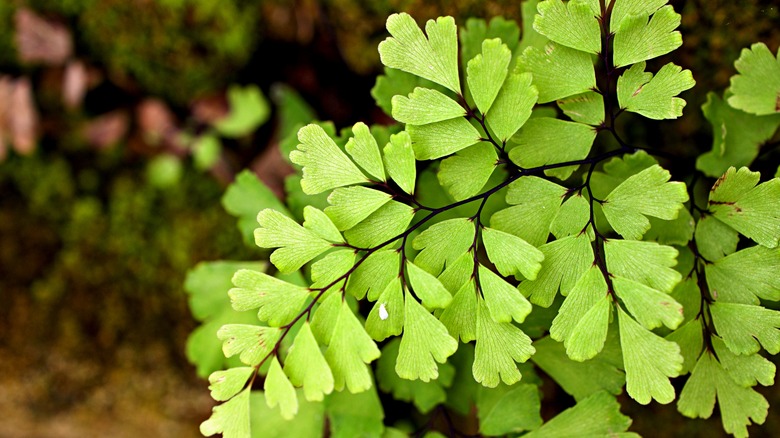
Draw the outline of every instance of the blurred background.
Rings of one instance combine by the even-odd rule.
[[[308,119],[332,120],[339,129],[357,122],[391,123],[369,94],[380,69],[376,45],[385,38],[384,23],[388,14],[405,10],[419,21],[450,14],[462,25],[467,17],[501,16],[520,21],[519,0],[376,0],[0,0],[0,413],[0,437],[199,436],[197,428],[213,407],[204,381],[185,356],[185,341],[195,325],[182,287],[186,271],[202,260],[257,260],[260,255],[244,245],[233,218],[223,211],[219,197],[238,172],[249,167],[280,195],[288,168],[278,152],[278,143]],[[780,43],[780,12],[777,0],[671,0],[682,17],[683,47],[658,63],[672,61],[692,70],[698,86],[682,96],[689,102],[682,119],[663,122],[661,138],[653,123],[631,126],[628,138],[653,138],[668,146],[694,155],[711,149],[711,130],[699,111],[708,91],[725,89],[741,49],[762,40],[775,54]],[[703,423],[687,423],[670,407],[655,413],[684,436]],[[629,406],[638,431],[654,431],[660,420]],[[770,420],[777,423],[778,395],[770,389]]]

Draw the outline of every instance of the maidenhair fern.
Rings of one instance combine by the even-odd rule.
[[[659,148],[627,144],[615,123],[628,112],[656,120],[680,117],[686,102],[678,96],[695,85],[691,72],[669,62],[654,70],[646,63],[681,46],[680,17],[666,1],[547,0],[526,2],[523,34],[514,22],[470,20],[459,30],[451,16],[428,21],[422,30],[411,16],[397,13],[387,18],[388,37],[378,48],[386,70],[372,92],[379,103],[400,125],[371,128],[360,122],[339,136],[328,123],[302,126],[289,159],[302,171],[288,186],[288,207],[281,204],[260,184],[245,173],[226,194],[226,207],[242,216],[242,230],[253,229],[255,244],[272,250],[269,265],[224,263],[197,268],[188,284],[200,316],[221,341],[230,369],[214,353],[216,339],[197,338],[190,349],[202,373],[209,373],[213,399],[223,402],[200,428],[206,436],[221,432],[225,437],[318,436],[326,423],[332,436],[403,436],[417,427],[408,421],[385,426],[376,387],[424,413],[469,415],[475,405],[482,435],[530,433],[526,436],[623,436],[630,424],[614,397],[623,390],[640,404],[676,402],[681,414],[709,418],[717,402],[726,432],[746,437],[748,424],[764,422],[769,405],[753,386],[774,384],[775,366],[761,354],[780,352],[780,313],[767,304],[780,300],[780,179],[765,180],[747,168],[780,125],[780,62],[761,43],[745,50],[736,65],[739,72],[723,99],[712,93],[703,111],[715,128],[713,151],[698,157],[695,173],[672,174],[657,161],[670,156]],[[541,417],[537,366],[578,402],[545,423]],[[670,379],[690,374],[679,393]],[[232,287],[226,297],[219,286],[232,276]],[[455,434],[452,421],[440,431]]]

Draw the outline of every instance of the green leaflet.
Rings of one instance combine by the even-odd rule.
[[[257,212],[265,208],[270,208],[290,216],[289,211],[270,189],[252,172],[248,170],[244,170],[237,175],[235,180],[227,189],[222,197],[221,202],[227,212],[238,218],[238,227],[241,232],[245,242],[249,244],[253,243],[254,230],[257,225]]]
[[[667,245],[676,245],[685,246],[693,237],[696,222],[688,209],[683,208],[679,210],[677,218],[670,220],[665,220],[652,217],[648,217],[651,227],[644,235],[644,239]]]
[[[249,269],[261,271],[267,268],[267,262],[249,262],[217,261],[215,262],[201,262],[188,272],[185,280],[184,289],[188,293],[190,310],[196,319],[202,321],[218,316],[226,308],[230,308],[230,302],[225,292],[232,287],[232,277],[238,269]]]
[[[519,44],[520,30],[517,24],[514,20],[508,20],[497,16],[490,19],[489,25],[484,19],[470,18],[467,19],[465,25],[460,30],[461,54],[461,62],[462,66],[466,67],[468,62],[481,52],[483,41],[489,39],[498,38],[514,55]]]
[[[448,266],[469,249],[474,239],[474,222],[466,218],[457,218],[440,222],[430,226],[413,240],[413,248],[420,251],[414,260],[415,264],[433,275],[438,275],[442,270],[445,264]]]
[[[377,104],[387,115],[392,117],[392,98],[397,95],[407,95],[413,91],[416,87],[432,88],[443,91],[445,89],[434,83],[409,73],[394,68],[384,67],[384,74],[377,77],[374,87],[371,90],[371,94]]]
[[[501,385],[495,388],[480,388],[477,394],[476,406],[480,433],[490,436],[504,435],[509,433],[535,429],[541,425],[542,421],[540,413],[540,396],[538,388],[531,384],[519,384],[511,386]]]
[[[564,411],[540,427],[525,436],[527,438],[565,438],[575,436],[599,436],[639,437],[635,434],[625,432],[631,424],[631,419],[620,413],[620,403],[604,390],[596,393],[585,399],[580,401],[574,406]]]
[[[439,377],[438,368],[436,362],[443,363],[457,350],[458,344],[456,340],[449,335],[444,325],[411,296],[407,290],[404,299],[404,331],[400,344],[395,369],[399,377],[410,380],[418,379],[426,382]]]
[[[427,88],[417,87],[406,97],[402,95],[397,95],[392,98],[392,114],[393,118],[402,123],[413,125],[423,125],[465,116],[467,111],[454,100],[440,92],[436,90]]]
[[[297,334],[290,350],[285,359],[284,370],[293,385],[303,388],[306,400],[311,401],[322,401],[325,395],[330,394],[334,387],[334,381],[332,373],[313,334],[309,322],[304,322]]]
[[[458,292],[464,284],[471,280],[474,269],[474,262],[473,252],[470,251],[461,255],[455,262],[448,265],[438,278],[445,287],[452,293]]]
[[[544,258],[543,253],[533,246],[517,236],[489,228],[482,228],[482,239],[489,258],[496,266],[497,270],[506,277],[519,274],[530,280],[535,280],[541,267],[541,263]]]
[[[679,283],[670,294],[676,301],[683,305],[685,321],[689,321],[695,318],[698,314],[701,308],[701,293],[697,281],[697,277],[695,273],[692,274]]]
[[[483,300],[477,300],[476,323],[476,340],[475,357],[472,369],[473,375],[476,381],[487,387],[496,387],[502,381],[509,386],[520,380],[521,375],[515,363],[524,362],[535,352],[530,339],[517,327],[510,323],[502,323],[494,321],[486,304]]]
[[[531,168],[583,159],[587,157],[597,133],[591,126],[547,117],[539,117],[528,120],[521,130],[512,138],[512,142],[515,146],[509,151],[509,156],[512,161],[523,168]],[[576,170],[576,165],[546,170],[545,174],[565,180]]]
[[[596,80],[593,62],[590,55],[564,46],[550,42],[543,48],[529,47],[524,50],[517,66],[517,71],[532,73],[533,83],[538,91],[538,103],[545,103],[570,96],[587,92],[596,87]]]
[[[472,341],[477,338],[477,296],[476,285],[472,280],[463,284],[461,288],[455,293],[452,301],[448,307],[443,311],[439,318],[449,332],[454,338],[459,339],[464,343]]]
[[[686,374],[692,371],[697,361],[703,350],[704,342],[701,319],[694,319],[686,323],[676,330],[665,337],[666,340],[674,342],[680,347],[680,351],[684,359],[683,366],[680,373],[682,375]],[[698,287],[695,292],[699,293]]]
[[[626,388],[629,395],[640,404],[647,404],[653,399],[662,404],[670,403],[675,397],[675,392],[668,378],[678,376],[683,364],[683,358],[680,354],[680,347],[673,342],[667,341],[642,327],[620,308],[618,308],[618,316],[620,332],[620,338],[626,375]]]
[[[389,176],[408,194],[413,194],[415,189],[416,171],[415,163],[416,164],[414,152],[409,134],[404,131],[390,136],[390,142],[383,148],[385,167]]]
[[[748,49],[743,49],[739,58],[734,64],[739,74],[732,76],[730,91],[733,95],[727,99],[732,107],[757,115],[768,115],[780,112],[780,58],[774,56],[764,43],[755,43]]]
[[[361,186],[351,186],[353,187],[336,188],[328,197],[328,201],[331,205],[324,210],[339,230],[346,230],[353,227],[362,221],[392,199],[392,196],[380,191]]]
[[[338,187],[361,183],[367,181],[366,177],[319,125],[311,124],[300,129],[298,133],[299,144],[296,151],[291,152],[290,158],[293,163],[303,166],[303,178],[301,182],[301,187],[306,194],[317,194]]]
[[[233,308],[238,311],[244,311],[258,308],[258,319],[265,322],[274,327],[280,327],[291,322],[298,314],[309,295],[309,289],[288,283],[258,271],[241,269],[233,276],[233,283],[236,287],[228,292]]]
[[[225,370],[215,371],[209,377],[209,388],[212,398],[217,401],[225,401],[230,399],[244,389],[248,380],[254,371],[254,367],[236,367]]]
[[[445,402],[447,398],[445,388],[450,387],[455,376],[455,367],[447,362],[438,365],[439,373],[438,379],[427,382],[419,380],[408,380],[400,378],[395,370],[398,356],[400,339],[393,339],[382,349],[382,355],[377,363],[376,374],[379,388],[386,392],[391,392],[395,399],[414,403],[415,407],[422,413],[428,413],[436,406]]]
[[[324,295],[319,301],[319,305],[316,309],[311,320],[311,325],[312,331],[315,336],[317,341],[323,345],[327,345],[331,342],[336,323],[340,316],[342,304],[342,296],[331,288],[329,293]]]
[[[750,165],[758,155],[760,147],[771,138],[780,125],[780,114],[757,117],[734,108],[728,104],[716,94],[711,92],[707,96],[707,101],[702,107],[705,118],[711,123],[713,131],[713,141],[712,150],[697,157],[696,168],[702,171],[707,175],[713,177],[719,177],[732,166],[738,167]]]
[[[632,280],[617,276],[613,279],[613,285],[616,293],[636,320],[644,327],[648,329],[653,329],[661,326],[662,324],[671,329],[675,329],[683,320],[683,307],[667,294]]]
[[[671,119],[680,117],[686,102],[682,99],[676,96],[680,93],[693,87],[695,83],[690,70],[684,70],[680,67],[671,63],[664,65],[654,77],[652,73],[644,71],[646,65],[644,61],[634,65],[619,77],[617,85],[618,100],[621,108],[631,112],[637,113],[651,119]]]
[[[753,354],[759,351],[762,346],[771,354],[777,354],[780,350],[780,312],[775,310],[747,304],[743,304],[720,302],[715,302],[710,307],[715,328],[729,350],[736,354],[742,355]]]
[[[458,152],[442,161],[437,176],[442,187],[446,189],[456,201],[465,199],[478,193],[488,181],[497,165],[498,158],[494,146],[488,142],[480,142]]]
[[[384,413],[376,389],[374,387],[357,394],[352,394],[346,391],[338,391],[326,397],[325,404],[330,427],[328,431],[324,432],[321,426],[314,436],[320,436],[324,433],[333,438],[374,437],[383,436],[384,427],[383,423]],[[303,435],[290,435],[294,436],[305,436]]]
[[[296,393],[294,388],[283,371],[276,356],[274,356],[271,361],[270,367],[264,383],[264,388],[266,401],[270,409],[279,406],[283,418],[290,420],[297,414],[298,404]]]
[[[759,304],[759,298],[774,301],[780,300],[780,278],[777,274],[780,267],[780,251],[758,246],[754,246],[734,253],[730,255],[719,259],[714,263],[705,265],[707,282],[713,298],[719,301],[747,304]]]
[[[678,251],[672,247],[660,245],[654,242],[623,240],[614,239],[604,243],[604,250],[608,269],[611,274],[627,278],[663,292],[670,293],[673,289],[682,279],[682,275],[672,268],[677,264]]]
[[[400,262],[398,253],[394,250],[379,250],[367,256],[364,262],[357,267],[350,276],[346,291],[356,298],[361,300],[367,296],[370,301],[376,301],[380,295],[385,289],[392,279],[398,276]]]
[[[344,240],[339,230],[326,213],[308,204],[303,210],[304,218],[303,227],[312,232],[317,236],[328,241],[335,243],[343,243]]]
[[[612,10],[610,31],[617,32],[621,26],[623,20],[633,15],[649,16],[663,6],[667,4],[669,0],[620,0],[615,2]]]
[[[597,19],[598,11],[593,9],[587,0],[574,0],[564,3],[560,0],[547,0],[539,3],[537,7],[539,14],[535,18],[533,27],[538,32],[558,43],[584,52],[595,54],[601,50],[601,32]]]
[[[368,248],[377,246],[405,231],[409,225],[413,217],[415,212],[412,207],[396,201],[389,201],[357,225],[344,232],[345,237],[350,244],[360,248]]]
[[[584,230],[590,219],[590,204],[588,200],[580,194],[575,194],[567,199],[557,210],[557,214],[550,226],[550,230],[556,238],[580,234]],[[588,227],[587,231],[591,239],[593,239],[592,227]]]
[[[538,247],[544,255],[542,267],[535,281],[526,280],[521,283],[518,289],[524,296],[528,297],[532,303],[544,307],[550,307],[559,289],[563,295],[567,295],[578,280],[592,264],[594,258],[589,238],[585,235],[570,236],[559,239]]]
[[[417,160],[430,160],[443,157],[456,152],[481,141],[481,136],[478,130],[464,118],[455,118],[450,120],[422,125],[407,125],[407,131],[412,141],[415,154]]]
[[[438,308],[446,308],[452,300],[452,295],[437,278],[409,261],[407,261],[405,265],[410,284],[415,295],[419,297],[425,307],[429,309]]]
[[[326,255],[315,262],[311,266],[311,277],[312,283],[309,289],[319,289],[328,287],[333,288],[341,287],[344,283],[343,276],[354,266],[356,259],[356,255],[353,249],[341,248],[330,252]]]
[[[602,96],[594,91],[588,91],[586,92],[558,99],[557,104],[564,113],[574,121],[594,126],[601,125],[605,118],[604,100]]]
[[[756,185],[760,178],[760,173],[751,171],[744,167],[737,170],[731,166],[726,173],[718,179],[710,192],[708,208],[714,217],[762,245],[771,248],[777,247],[780,242],[780,179],[775,178],[764,183]]]
[[[210,436],[221,433],[224,438],[245,438],[250,436],[250,408],[249,397],[251,389],[247,388],[239,394],[226,402],[213,408],[211,417],[200,425],[200,432],[205,436]]]
[[[364,123],[358,122],[353,126],[352,130],[354,137],[350,138],[346,144],[345,149],[350,155],[354,161],[371,175],[381,181],[385,181],[385,176],[382,164],[382,160],[376,140]]]
[[[603,275],[597,266],[591,266],[577,282],[567,296],[550,327],[550,335],[552,339],[563,342],[568,356],[575,361],[584,361],[594,358],[602,349],[606,340],[612,305],[606,282]]]
[[[668,171],[656,164],[642,171],[629,177],[607,195],[603,204],[603,211],[607,219],[614,229],[626,239],[639,240],[650,227],[649,220],[644,216],[652,216],[666,220],[674,219],[688,198],[685,184],[681,182],[668,182],[671,176]]]
[[[329,346],[325,353],[325,358],[333,372],[334,380],[334,388],[338,391],[342,391],[345,387],[352,393],[364,392],[372,386],[371,375],[366,365],[380,356],[380,352],[352,311],[346,301],[341,301],[339,311],[333,329]],[[338,297],[338,293],[333,295]]]
[[[538,98],[538,91],[532,83],[533,76],[528,73],[510,73],[506,79],[486,117],[487,126],[493,131],[498,142],[505,144],[531,116],[532,109]]]
[[[545,337],[533,343],[536,351],[531,360],[554,380],[569,394],[579,401],[584,399],[595,393],[605,390],[614,395],[620,394],[625,383],[625,374],[614,365],[598,357],[583,362],[575,361],[569,358],[562,344],[555,342],[551,337]]]
[[[502,323],[511,323],[513,319],[520,324],[531,311],[531,305],[525,297],[519,293],[519,291],[493,272],[481,265],[478,266],[478,283],[481,294],[493,320]]]
[[[528,47],[535,47],[542,48],[549,40],[543,35],[537,32],[533,27],[533,23],[535,19],[538,4],[540,0],[525,0],[521,4],[522,33],[521,31],[522,38],[516,50],[521,53]]]
[[[674,30],[680,25],[681,16],[675,12],[673,6],[667,5],[654,12],[652,16],[646,15],[628,15],[622,20],[614,38],[614,51],[613,62],[616,67],[625,66],[652,59],[670,52],[682,46],[682,38],[680,32]]]
[[[265,248],[279,248],[271,254],[271,261],[281,272],[286,273],[294,272],[318,255],[332,247],[331,243],[318,237],[312,232],[306,229],[293,220],[281,213],[270,209],[265,209],[258,213],[257,220],[261,227],[254,230],[255,241],[258,246]]]
[[[513,206],[495,213],[490,220],[491,227],[517,236],[534,246],[538,247],[546,242],[550,232],[551,224],[557,213],[566,192],[566,188],[542,178],[531,176],[526,176],[518,179],[510,184],[507,192],[506,201]]]
[[[365,328],[367,333],[376,341],[381,341],[391,336],[397,336],[401,334],[404,326],[404,294],[400,277],[399,277],[387,284],[383,292],[379,296],[366,321]]]
[[[762,424],[766,418],[769,405],[764,397],[750,388],[738,385],[727,374],[720,363],[708,352],[703,353],[681,393],[677,408],[683,415],[693,418],[699,417],[707,419],[711,416],[717,396],[723,424],[725,431],[740,437],[748,437],[747,427],[752,421],[758,424]]]
[[[240,360],[245,364],[254,366],[259,364],[268,355],[272,352],[281,335],[281,330],[275,328],[241,324],[226,324],[221,327],[217,333],[218,338],[223,342],[223,352],[226,357],[230,357],[237,354],[240,354]]]
[[[739,385],[748,387],[753,386],[759,383],[764,386],[770,386],[774,384],[774,380],[776,369],[776,365],[759,354],[747,355],[737,355],[730,351],[722,340],[715,335],[711,340],[720,363],[732,379]]]
[[[411,73],[444,86],[456,93],[460,93],[460,85],[458,71],[458,51],[456,26],[453,17],[441,17],[436,20],[429,20],[426,24],[427,39],[411,16],[405,13],[391,15],[387,18],[387,31],[393,36],[386,39],[379,44],[379,52],[382,63],[387,66]]]
[[[291,436],[300,437],[312,437],[320,435],[325,421],[325,408],[324,403],[308,402],[304,399],[301,390],[295,391],[299,400],[298,413],[293,421],[286,420],[281,415],[279,411],[268,407],[265,398],[265,394],[260,390],[251,391],[249,403],[251,413],[250,418],[251,438],[286,438]]]
[[[226,137],[241,137],[249,134],[254,131],[257,127],[266,121],[270,115],[270,106],[258,87],[253,84],[243,88],[239,86],[233,85],[228,90],[228,98],[230,109],[229,114],[225,117],[218,120],[214,125],[217,131],[222,135]]]
[[[486,114],[491,107],[503,84],[508,72],[508,68],[512,54],[508,48],[499,38],[483,40],[481,52],[468,62],[467,71],[467,82],[472,96],[477,107],[482,114]]]

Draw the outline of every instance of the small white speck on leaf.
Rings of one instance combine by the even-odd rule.
[[[381,303],[380,305],[379,312],[379,316],[381,320],[385,320],[387,319],[389,315],[386,308],[385,303]]]

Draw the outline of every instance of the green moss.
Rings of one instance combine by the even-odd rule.
[[[142,0],[131,2],[120,0],[97,1],[82,12],[78,18],[82,40],[106,65],[113,79],[120,83],[136,82],[151,94],[167,98],[177,103],[186,103],[194,98],[223,87],[231,80],[235,71],[247,61],[256,42],[257,9],[252,3],[238,0]]]

